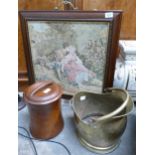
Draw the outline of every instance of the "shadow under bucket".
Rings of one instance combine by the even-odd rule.
[[[120,142],[120,138],[123,133],[125,130],[127,122],[127,115],[129,115],[133,108],[133,103],[131,98],[126,90],[114,88],[107,88],[103,94],[97,94],[86,92],[80,92],[78,93],[73,97],[72,104],[73,109],[74,113],[75,122],[77,129],[77,133],[81,143],[84,146],[89,150],[98,153],[103,154],[111,152],[116,149]]]

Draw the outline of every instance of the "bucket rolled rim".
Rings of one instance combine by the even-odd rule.
[[[126,96],[126,98],[124,102],[115,110],[103,116],[96,118],[95,118],[94,122],[97,122],[106,120],[116,118],[122,117],[127,115],[128,114],[124,114],[119,116],[118,114],[127,107],[127,106],[129,102],[132,103],[132,108],[130,109],[133,109],[133,103],[129,94],[125,89],[117,88],[106,88],[102,94],[93,93],[91,92],[81,91],[75,94],[72,99],[72,107],[74,112],[78,118],[78,119],[82,120],[81,119],[78,115],[74,106],[74,104],[75,100],[74,100],[77,95],[81,93],[86,93],[90,94],[103,95],[112,92],[119,91],[123,92]]]

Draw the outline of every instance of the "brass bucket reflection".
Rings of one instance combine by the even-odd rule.
[[[80,92],[78,93],[73,97],[72,104],[73,109],[74,113],[75,122],[77,129],[78,136],[82,145],[83,145],[89,150],[98,153],[103,154],[111,152],[117,148],[120,142],[120,138],[123,133],[125,130],[127,122],[127,116],[131,111],[133,108],[133,103],[131,98],[129,94],[126,90],[114,88],[107,88],[103,94],[97,94],[86,92]]]

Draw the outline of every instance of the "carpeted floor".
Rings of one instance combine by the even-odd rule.
[[[72,155],[95,155],[97,154],[91,152],[86,149],[80,144],[75,132],[75,128],[73,118],[73,112],[70,106],[67,102],[68,101],[63,101],[62,104],[62,111],[65,124],[64,128],[60,134],[56,137],[51,140],[53,140],[65,144],[70,151]],[[128,116],[128,123],[125,131],[121,139],[121,142],[119,146],[116,150],[111,153],[107,154],[110,155],[136,155],[136,113],[134,110],[132,114]],[[65,149],[60,145],[54,143],[34,141],[35,145],[37,149],[38,155],[67,155],[67,153]],[[19,135],[18,154],[19,155],[35,155],[33,148],[29,140]],[[29,115],[27,109],[27,107],[26,107],[20,111],[19,112],[19,117],[18,115],[19,121],[19,126],[22,126],[29,130]],[[26,133],[21,129],[18,131],[26,135]]]

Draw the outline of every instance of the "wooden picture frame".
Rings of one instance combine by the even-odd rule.
[[[98,93],[102,93],[105,87],[110,87],[113,85],[113,81],[116,58],[120,29],[122,15],[122,11],[20,11],[19,13],[20,17],[24,47],[25,54],[27,67],[28,71],[29,83],[31,84],[39,80],[52,80],[57,83],[61,84],[64,89],[64,95],[70,96],[74,95],[77,91],[86,91]]]

